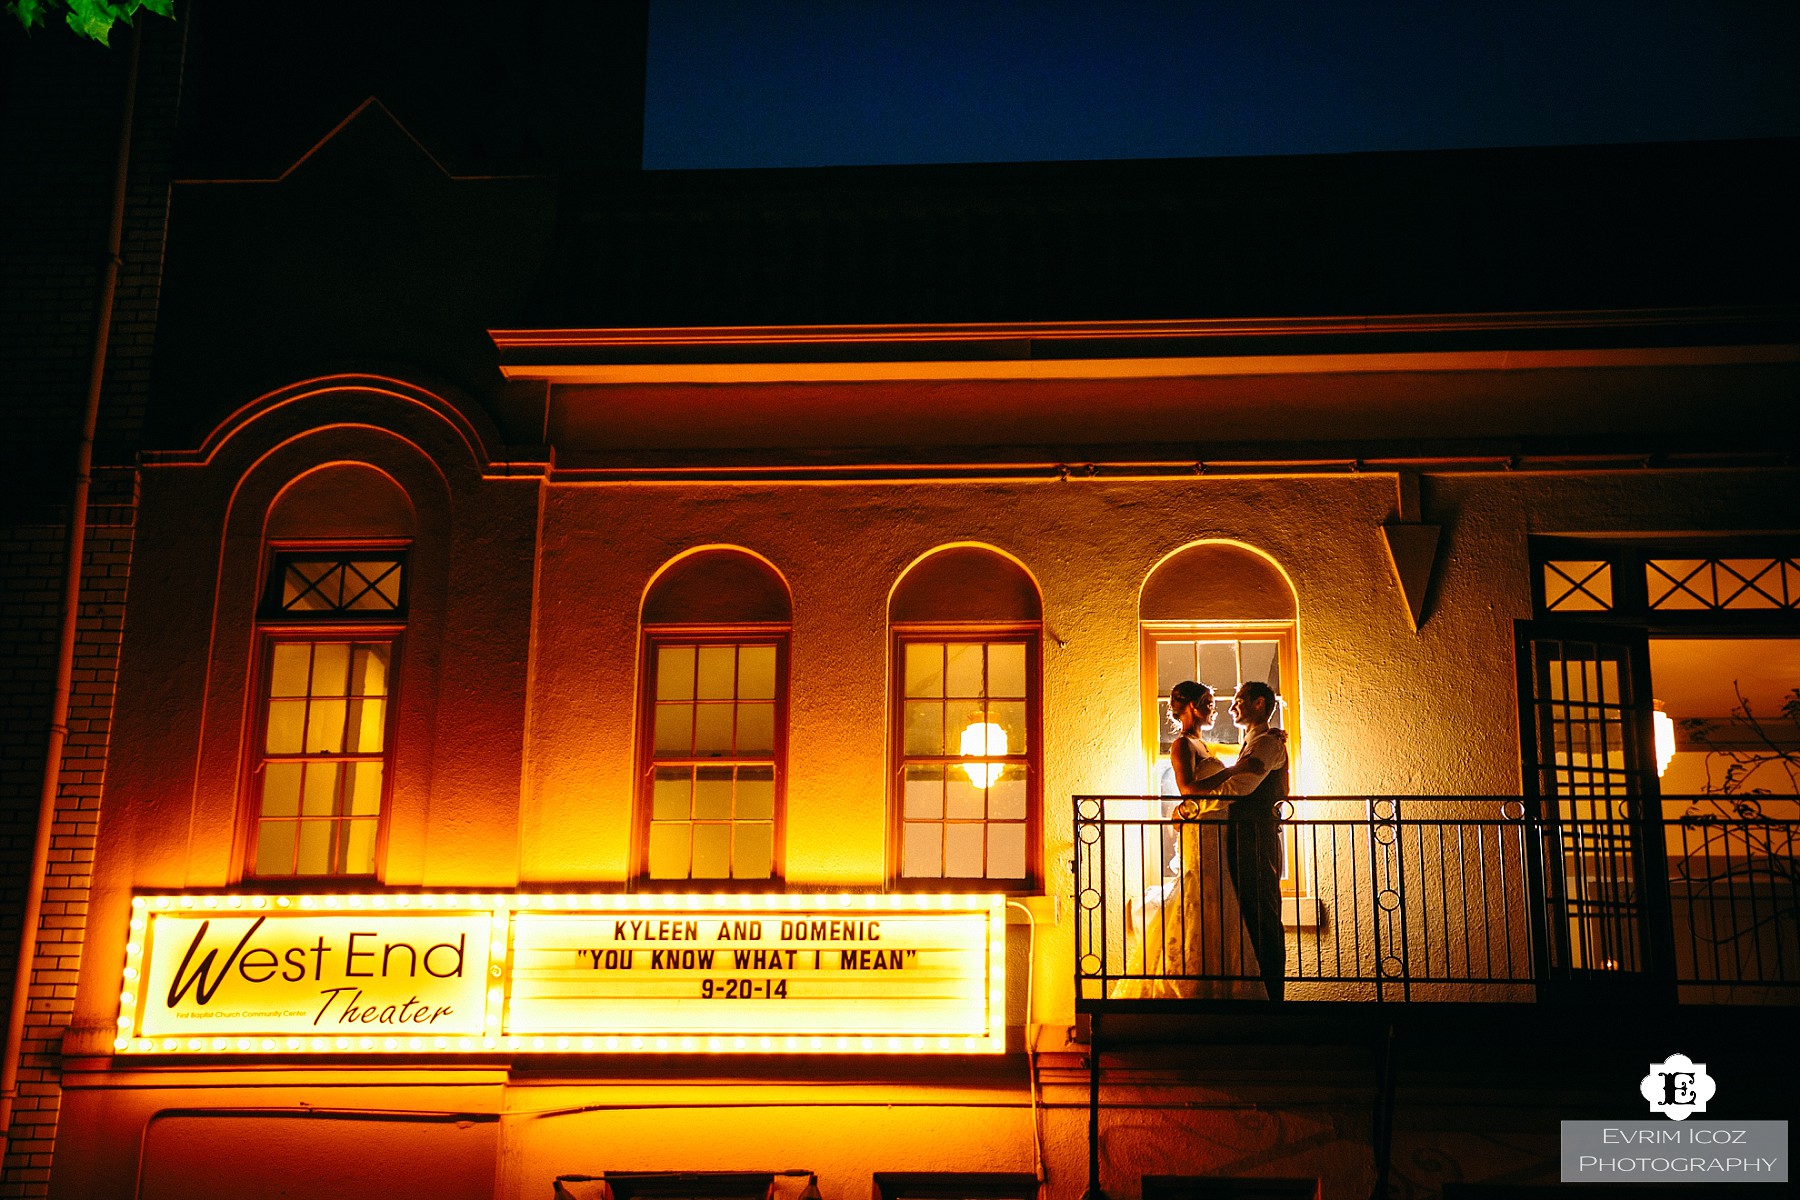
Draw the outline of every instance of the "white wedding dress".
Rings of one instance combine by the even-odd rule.
[[[1136,896],[1127,900],[1125,978],[1111,988],[1114,999],[1267,999],[1257,957],[1246,930],[1235,888],[1229,877],[1224,809],[1218,808],[1195,819],[1176,822],[1177,848],[1159,884],[1146,883],[1140,905]],[[1203,779],[1225,768],[1201,746],[1196,775]],[[1186,976],[1230,976],[1235,978],[1178,978]],[[1160,847],[1161,837],[1145,838]]]

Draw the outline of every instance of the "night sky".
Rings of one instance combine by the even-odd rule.
[[[1794,0],[1439,0],[1213,0],[1118,2],[1066,0],[651,0],[643,165],[651,169],[1293,154],[1800,136],[1800,8]]]

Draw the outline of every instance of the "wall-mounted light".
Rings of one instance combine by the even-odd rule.
[[[1003,756],[1008,753],[1008,738],[1005,730],[1000,725],[984,722],[975,722],[966,727],[960,734],[960,754],[966,757]],[[999,779],[1004,770],[1004,764],[989,762],[972,762],[960,764],[975,787],[986,789]]]
[[[1654,744],[1657,761],[1657,773],[1659,778],[1664,775],[1676,751],[1675,729],[1673,720],[1667,713],[1662,701],[1652,699]]]

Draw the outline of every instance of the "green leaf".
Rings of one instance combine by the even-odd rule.
[[[30,30],[41,24],[44,17],[44,0],[7,0],[6,7],[7,11],[16,17],[25,29]]]

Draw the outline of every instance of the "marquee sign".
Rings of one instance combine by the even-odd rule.
[[[150,895],[134,898],[115,1049],[125,1053],[768,1052],[1000,1052],[1004,1047],[1004,900],[999,897],[840,895]]]

